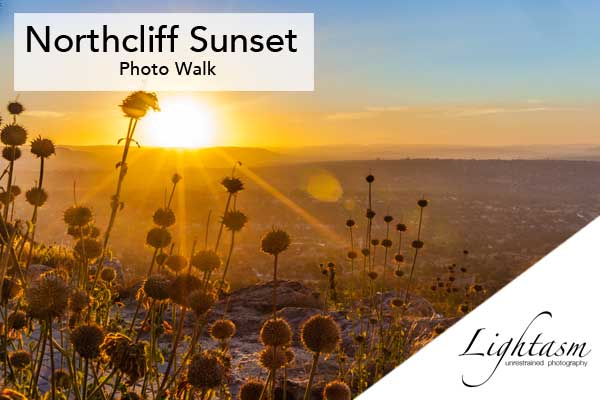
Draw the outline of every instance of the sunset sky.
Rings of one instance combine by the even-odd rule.
[[[33,134],[44,134],[63,144],[115,144],[127,124],[116,106],[126,93],[13,93],[12,88],[12,12],[314,12],[316,32],[316,90],[312,93],[240,93],[158,94],[165,105],[200,111],[183,124],[157,116],[141,123],[142,145],[165,145],[161,131],[191,129],[186,135],[199,135],[193,145],[288,146],[331,144],[440,144],[485,145],[586,143],[600,144],[600,53],[597,48],[600,41],[600,1],[515,0],[499,2],[481,1],[178,1],[78,1],[0,0],[0,48],[2,56],[0,83],[0,103],[4,104],[18,95],[29,112],[21,119]],[[3,108],[0,115],[7,116]]]

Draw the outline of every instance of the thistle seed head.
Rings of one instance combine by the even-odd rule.
[[[169,299],[171,294],[171,286],[172,282],[170,278],[163,274],[154,274],[147,278],[143,285],[143,289],[145,294],[151,299],[159,301],[163,301]]]
[[[275,370],[281,368],[286,365],[287,361],[286,353],[284,349],[280,347],[267,346],[259,353],[258,357],[258,361],[261,367],[267,370]]]
[[[101,256],[103,250],[101,242],[95,239],[89,238],[84,238],[78,240],[73,248],[76,254],[83,258],[84,257],[89,260],[95,259]]]
[[[109,283],[115,280],[116,276],[116,272],[114,268],[110,267],[103,267],[100,274],[100,278],[104,281]]]
[[[142,91],[136,91],[127,96],[119,106],[125,115],[130,118],[137,119],[144,117],[149,109],[153,109],[155,111],[160,111],[157,95],[153,93]]]
[[[31,354],[24,350],[18,350],[9,354],[9,360],[12,367],[18,370],[21,370],[27,367],[31,364],[32,360]]]
[[[27,325],[27,316],[25,312],[21,311],[15,311],[10,314],[9,313],[8,322],[8,327],[13,330],[17,331],[22,329],[26,327]]]
[[[54,143],[49,139],[38,137],[31,142],[31,152],[39,158],[47,158],[53,155],[56,151]]]
[[[234,177],[226,177],[222,179],[221,184],[224,186],[228,193],[233,194],[235,194],[244,189],[244,185],[242,181],[238,178]]]
[[[167,257],[164,263],[173,271],[177,273],[181,271],[187,267],[188,263],[186,257],[185,257],[181,255],[172,255]]]
[[[153,215],[153,220],[155,224],[161,227],[165,228],[171,226],[176,223],[176,218],[174,213],[171,209],[167,208],[158,208]]]
[[[90,324],[86,325],[81,325],[71,332],[71,340],[75,350],[83,359],[96,359],[100,354],[100,346],[103,342],[104,338],[104,333],[101,327],[95,324]]]
[[[24,110],[23,106],[20,102],[16,101],[12,101],[14,102],[9,102],[7,109],[11,115],[17,115],[21,114]]]
[[[78,288],[74,288],[71,292],[69,296],[68,303],[68,307],[71,312],[75,314],[81,313],[84,309],[88,307],[90,303],[90,298],[88,294],[85,290]]]
[[[209,272],[213,271],[217,269],[221,266],[221,259],[215,251],[211,250],[201,250],[194,255],[191,260],[191,265],[199,270],[203,272]]]
[[[229,230],[234,232],[238,232],[244,227],[248,220],[247,216],[242,212],[236,210],[234,211],[230,211],[226,212],[222,218],[222,222],[225,227]]]
[[[149,230],[146,237],[146,244],[156,249],[160,249],[168,246],[172,242],[172,237],[170,233],[167,229],[163,228],[156,227]]]
[[[68,285],[61,277],[51,272],[48,272],[42,275],[27,288],[26,295],[28,313],[33,319],[44,320],[53,319],[62,315],[66,309],[68,304]]]
[[[241,386],[238,395],[238,400],[259,400],[264,388],[264,383],[258,380],[249,379]]]
[[[266,234],[262,239],[261,243],[261,247],[262,251],[268,254],[273,255],[277,255],[286,250],[289,246],[291,242],[290,237],[288,233],[282,230],[277,229],[277,230],[274,229]]]
[[[72,206],[65,210],[63,218],[66,224],[70,226],[83,227],[91,222],[93,218],[92,212],[90,208],[83,206]]]
[[[215,340],[220,341],[224,341],[229,339],[235,335],[236,330],[236,326],[232,320],[221,319],[214,322],[209,328],[209,333],[211,337]]]
[[[321,353],[328,354],[333,352],[341,341],[341,333],[338,325],[331,316],[318,314],[308,319],[301,327],[301,339],[303,344],[306,349],[314,353]]]
[[[198,389],[214,389],[221,385],[226,377],[226,369],[222,361],[217,356],[210,352],[204,352],[193,356],[188,368],[187,379],[190,385]]]
[[[323,400],[351,400],[351,391],[348,385],[341,381],[333,381],[328,383],[324,388],[323,393]]]
[[[2,153],[2,157],[8,161],[15,161],[21,157],[21,151],[18,147],[12,146],[7,146],[3,148]]]
[[[198,290],[202,287],[202,283],[201,279],[191,274],[185,274],[177,276],[172,280],[169,291],[171,301],[178,305],[186,307],[190,306],[192,298],[192,293]]]
[[[215,305],[217,300],[216,295],[212,292],[207,292],[203,290],[194,290],[189,296],[188,302],[189,308],[193,311],[195,315],[199,318],[203,316]]]
[[[43,188],[37,187],[33,187],[27,191],[25,195],[27,202],[33,206],[40,207],[44,205],[48,198],[48,194]]]
[[[292,331],[290,326],[286,320],[282,318],[278,318],[266,320],[261,329],[259,337],[263,345],[268,346],[286,346],[291,343],[292,335]]]
[[[16,123],[12,123],[4,126],[0,132],[0,139],[2,143],[8,146],[20,146],[26,143],[27,137],[27,133],[26,129]]]

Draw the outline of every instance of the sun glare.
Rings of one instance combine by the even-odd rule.
[[[146,126],[145,133],[147,143],[152,146],[179,148],[195,148],[213,145],[215,129],[213,117],[208,106],[197,99],[182,97],[172,97],[160,102],[161,111],[150,114],[144,124]]]

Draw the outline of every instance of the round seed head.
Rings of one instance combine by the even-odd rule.
[[[404,256],[400,254],[397,254],[394,256],[394,260],[398,263],[402,263],[404,260]]]
[[[65,370],[63,369],[55,370],[52,380],[56,388],[60,389],[64,391],[68,390],[71,386],[71,377],[69,373]]]
[[[110,267],[103,267],[100,274],[101,279],[106,282],[111,282],[115,280],[116,276],[116,272],[114,268]]]
[[[68,306],[69,310],[75,314],[81,313],[85,308],[89,306],[90,302],[90,298],[88,294],[84,289],[76,288],[71,291],[68,301]]]
[[[171,270],[175,272],[179,272],[186,268],[188,263],[186,257],[185,257],[181,255],[171,255],[166,258],[165,263]]]
[[[404,276],[404,271],[400,270],[396,270],[395,272],[395,276],[400,278],[400,277]]]
[[[21,157],[21,151],[18,147],[12,146],[7,146],[3,148],[2,153],[3,158],[7,160],[8,161],[15,161]]]
[[[368,274],[369,279],[373,280],[377,279],[378,275],[378,273],[374,271],[370,271]]]
[[[233,194],[235,194],[244,189],[244,185],[242,181],[238,178],[234,177],[226,177],[222,179],[221,184],[224,186],[228,193]]]
[[[127,96],[123,101],[120,106],[121,109],[125,115],[130,118],[137,119],[144,117],[149,109],[153,109],[155,111],[160,111],[158,103],[158,99],[155,93],[153,93],[142,91],[136,91]]]
[[[384,222],[389,223],[391,223],[393,221],[393,217],[389,215],[385,215],[387,216],[384,216]]]
[[[89,359],[94,359],[100,355],[100,346],[103,342],[104,338],[104,333],[101,327],[95,324],[90,324],[86,325],[81,325],[71,332],[71,341],[75,350],[82,358]]]
[[[423,248],[424,244],[424,242],[420,240],[414,240],[411,245],[412,245],[412,247],[416,249],[420,249]]]
[[[176,218],[174,213],[171,209],[165,208],[158,208],[153,215],[153,220],[155,224],[161,227],[165,228],[171,226],[176,223]]]
[[[39,158],[47,158],[55,154],[56,149],[54,143],[49,139],[38,137],[31,142],[31,152]]]
[[[275,347],[267,346],[258,354],[258,359],[260,366],[267,370],[275,370],[281,368],[286,365],[287,361],[286,353],[284,349],[280,347]]]
[[[23,106],[20,102],[16,101],[12,101],[14,102],[9,102],[7,109],[11,115],[17,115],[21,114],[24,110]]]
[[[277,230],[274,229],[266,234],[262,239],[261,243],[261,247],[262,251],[268,254],[273,255],[277,255],[286,250],[289,246],[291,242],[290,237],[288,233],[282,230],[277,229]]]
[[[375,211],[371,209],[367,209],[366,214],[365,213],[366,218],[372,220],[376,215]]]
[[[170,233],[167,229],[161,227],[161,228],[156,227],[149,230],[146,237],[146,243],[150,246],[156,249],[160,249],[166,247],[171,243],[172,237]]]
[[[236,325],[230,320],[221,319],[214,322],[209,328],[209,334],[214,340],[221,341],[227,340],[234,336],[236,331]]]
[[[17,331],[22,329],[27,326],[27,316],[25,312],[21,311],[14,311],[9,315],[8,320],[8,325],[10,329]]]
[[[367,178],[365,178],[368,183],[373,183],[375,179],[375,177],[371,174],[370,174],[365,177]]]
[[[187,379],[189,384],[198,389],[213,389],[219,387],[226,377],[226,368],[220,359],[212,353],[206,351],[202,353],[194,355],[188,367]]]
[[[35,281],[27,288],[26,295],[28,313],[32,318],[40,320],[45,320],[59,317],[63,314],[67,307],[68,301],[68,285],[61,277],[53,273],[44,273],[39,279]]]
[[[9,356],[9,360],[12,367],[18,370],[21,370],[27,367],[31,364],[32,358],[30,353],[24,350],[19,350],[12,352]]]
[[[76,254],[83,258],[84,257],[89,260],[95,259],[101,256],[103,250],[101,242],[95,239],[89,238],[80,239],[75,243],[74,250]]]
[[[346,222],[346,226],[350,228],[354,226],[355,226],[355,221],[352,219],[348,219]]]
[[[181,306],[188,307],[191,302],[191,294],[202,287],[202,281],[194,275],[190,274],[177,275],[172,281],[169,290],[171,300],[176,304]]]
[[[323,393],[323,400],[351,400],[351,391],[348,385],[341,381],[332,381],[327,384],[324,388]]]
[[[292,331],[290,326],[286,320],[281,318],[279,318],[266,320],[260,331],[260,339],[263,345],[268,346],[286,346],[291,343],[292,335]]]
[[[369,256],[370,254],[370,250],[368,248],[365,248],[361,249],[361,254],[365,257]]]
[[[406,225],[402,223],[398,223],[396,226],[396,230],[400,232],[405,232],[407,229]]]
[[[40,207],[44,205],[48,198],[48,195],[44,189],[37,187],[33,187],[26,192],[25,196],[28,203],[34,206]]]
[[[420,201],[419,199],[417,203],[418,205],[418,206],[422,208],[427,207],[428,203],[428,200],[424,199],[420,199]]]
[[[328,354],[333,352],[341,341],[341,333],[338,325],[331,316],[325,315],[317,314],[307,320],[301,327],[301,339],[303,344],[306,349],[314,353],[321,353]]]
[[[238,400],[260,400],[261,395],[263,392],[264,387],[264,383],[258,380],[250,379],[245,382],[240,388],[238,396]]]
[[[26,143],[27,137],[27,130],[20,125],[13,123],[4,126],[0,132],[0,139],[3,144],[10,146],[20,146]]]
[[[156,261],[157,265],[161,266],[164,265],[169,256],[169,255],[165,253],[161,253],[156,256]]]
[[[172,282],[170,278],[163,274],[155,274],[148,277],[144,283],[143,288],[145,294],[150,298],[159,301],[163,301],[169,299],[171,294],[171,286]]]
[[[353,260],[357,258],[358,256],[357,252],[355,251],[349,251],[347,254],[348,259]]]
[[[194,290],[189,296],[189,307],[194,313],[198,317],[204,316],[216,303],[217,299],[214,293],[201,290]]]
[[[389,239],[383,239],[381,243],[384,248],[390,248],[392,245],[392,241]]]
[[[78,227],[82,227],[90,223],[93,219],[93,215],[91,209],[87,207],[83,206],[72,206],[65,210],[64,215],[64,220],[67,225],[72,226]]]
[[[14,299],[18,297],[22,294],[22,287],[20,283],[14,278],[9,277],[5,277],[2,283],[2,303],[4,304],[10,300]]]
[[[211,250],[201,250],[194,255],[191,260],[191,265],[199,270],[203,272],[208,272],[213,271],[217,269],[221,266],[221,259],[215,251]]]
[[[239,211],[227,211],[222,218],[222,222],[225,227],[229,230],[234,232],[238,232],[244,227],[248,220],[247,216],[243,213]]]

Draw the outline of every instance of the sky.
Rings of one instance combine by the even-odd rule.
[[[185,135],[204,135],[206,140],[194,141],[199,144],[271,147],[344,144],[415,144],[498,145],[600,143],[600,53],[597,48],[600,41],[600,1],[519,0],[492,1],[247,1],[138,1],[0,0],[0,52],[5,55],[0,66],[0,104],[19,98],[28,110],[21,120],[33,133],[51,137],[61,144],[114,144],[127,126],[116,105],[127,93],[16,93],[12,91],[12,13],[17,12],[311,12],[315,13],[316,91],[309,93],[236,93],[158,94],[171,105],[183,97],[185,104],[199,104],[199,119],[186,122],[197,127]],[[160,123],[150,120],[140,123],[142,145],[162,145],[157,128],[168,129],[169,119]]]

